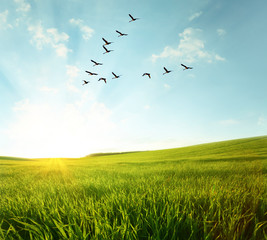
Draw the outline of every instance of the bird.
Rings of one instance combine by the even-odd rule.
[[[145,76],[146,75],[150,78],[151,78],[151,74],[149,73],[145,73],[141,76]]]
[[[184,67],[184,69],[182,70],[193,69],[193,67],[187,67],[186,65],[182,64],[180,65]]]
[[[115,79],[120,77],[122,75],[117,75],[113,72],[111,73],[115,76],[111,79]]]
[[[94,63],[93,67],[94,66],[99,65],[104,65],[101,63],[99,63],[93,60],[90,61]]]
[[[108,45],[114,42],[108,42],[106,39],[102,38],[102,40],[106,43],[103,45]]]
[[[132,22],[138,20],[140,18],[134,18],[130,13],[129,15],[131,19],[129,22]]]
[[[106,78],[102,78],[104,77],[100,78],[99,78],[98,82],[99,81],[103,80],[106,84]]]
[[[123,36],[127,36],[129,34],[121,33],[120,31],[116,30],[116,32],[120,35],[117,37]]]
[[[165,71],[163,74],[163,75],[167,73],[170,73],[171,71],[172,70],[168,70],[164,67],[163,67]]]
[[[106,52],[105,52],[102,54],[108,53],[112,51],[115,51],[113,50],[108,50],[103,44],[103,48],[104,48]]]
[[[84,71],[90,75],[97,75],[99,74],[88,71]]]
[[[85,85],[89,83],[89,81],[83,80],[84,83],[81,85]]]

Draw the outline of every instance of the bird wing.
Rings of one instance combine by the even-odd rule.
[[[90,61],[93,62],[95,64],[96,64],[98,63],[93,60]]]
[[[183,64],[180,65],[184,67],[187,68],[184,64]]]
[[[113,77],[117,77],[117,76],[113,71],[112,74],[115,76]]]
[[[168,71],[164,66],[164,70],[167,72]]]
[[[108,51],[106,47],[104,45],[103,48],[107,51]]]
[[[88,71],[84,71],[87,72],[85,73],[92,74],[92,73]]]
[[[129,15],[132,20],[134,20],[134,19],[130,13]]]
[[[108,43],[108,41],[103,38],[101,39],[106,43]]]
[[[116,32],[120,34],[121,35],[123,34],[119,31],[117,29]]]

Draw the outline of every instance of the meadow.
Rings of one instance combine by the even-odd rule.
[[[94,154],[83,158],[71,159],[54,158],[50,159],[24,159],[8,157],[0,157],[0,239],[153,239],[198,239],[220,239],[224,240],[247,239],[267,239],[267,196],[266,192],[267,156],[267,136],[227,141],[166,150],[109,154]]]

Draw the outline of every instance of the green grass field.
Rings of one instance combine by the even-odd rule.
[[[267,136],[206,144],[174,149],[116,154],[98,154],[78,159],[25,159],[0,157],[0,239],[152,239],[220,239],[224,240],[245,239],[267,239],[267,196],[266,192],[267,156]]]

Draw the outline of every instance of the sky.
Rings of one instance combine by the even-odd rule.
[[[138,0],[87,0],[1,0],[0,9],[0,141],[0,156],[36,157],[82,157],[92,153],[163,149],[179,147],[209,142],[265,135],[267,134],[267,39],[266,22],[267,2],[263,0],[250,1],[210,0],[168,0]],[[115,51],[105,54],[102,37],[112,42],[107,48]],[[100,66],[93,66],[91,59],[104,64]],[[129,35],[118,38],[117,30]],[[181,63],[194,68],[184,71]],[[137,20],[131,23],[128,14],[132,14]],[[117,79],[112,79],[112,72],[122,76]],[[85,70],[99,74],[95,76],[89,76]],[[146,72],[151,73],[151,79],[141,75]],[[163,75],[164,71],[163,66],[172,72]],[[101,77],[106,77],[107,83],[97,80]],[[91,82],[83,85],[83,80]]]

